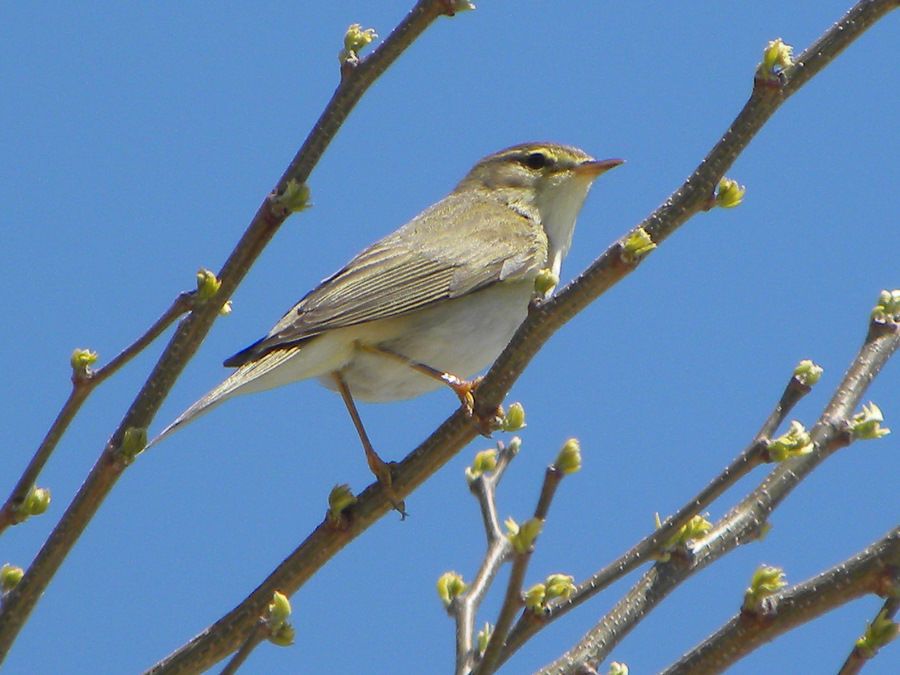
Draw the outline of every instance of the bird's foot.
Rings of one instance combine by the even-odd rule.
[[[454,375],[447,373],[442,373],[441,378],[457,395],[464,411],[476,427],[481,435],[489,438],[493,431],[499,428],[499,416],[501,412],[499,407],[487,415],[480,414],[475,411],[474,393],[484,377],[478,377],[471,380],[464,380]]]
[[[392,463],[385,462],[372,450],[366,452],[367,463],[381,486],[382,489],[395,510],[401,515],[401,519],[405,519],[407,515],[404,502],[394,490],[393,483]]]

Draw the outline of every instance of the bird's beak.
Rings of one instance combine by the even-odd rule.
[[[594,179],[603,173],[624,163],[623,159],[606,159],[604,160],[593,160],[584,162],[573,169],[576,174]]]

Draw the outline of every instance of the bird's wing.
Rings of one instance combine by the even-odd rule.
[[[424,212],[395,232],[361,252],[342,269],[324,281],[295,305],[273,328],[267,336],[225,361],[225,366],[240,366],[274,350],[295,345],[324,331],[401,315],[422,309],[442,300],[458,297],[500,281],[527,278],[546,265],[547,238],[540,224],[498,201],[466,199],[451,195]]]

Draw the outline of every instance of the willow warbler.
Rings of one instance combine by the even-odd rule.
[[[262,338],[223,362],[236,371],[185,411],[155,439],[153,443],[235,395],[260,391],[313,377],[342,395],[363,443],[371,469],[390,491],[390,471],[371,447],[353,400],[386,401],[415,397],[444,384],[451,387],[471,413],[473,384],[467,380],[495,360],[526,316],[539,271],[549,270],[558,278],[561,262],[570,247],[576,219],[594,179],[623,162],[618,159],[596,160],[578,148],[550,143],[525,143],[492,154],[479,161],[450,194],[389,235],[368,247],[303,297]]]

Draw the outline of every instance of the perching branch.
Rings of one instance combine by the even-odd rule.
[[[183,369],[196,352],[221,309],[267,244],[293,210],[284,198],[301,190],[324,151],[365,91],[439,15],[452,14],[456,3],[452,0],[420,0],[390,36],[369,56],[342,75],[340,83],[319,119],[271,194],[264,199],[248,228],[218,274],[221,284],[217,293],[207,301],[199,304],[180,324],[143,387],[106,445],[83,485],[17,586],[6,595],[0,617],[0,658],[7,653],[41,595],[79,537],[133,457],[120,453],[126,437],[139,438],[142,430],[146,430]]]
[[[898,6],[897,0],[862,0],[773,80],[755,79],[750,98],[723,136],[688,179],[659,207],[627,235],[608,249],[581,274],[547,302],[535,307],[491,369],[476,393],[476,411],[487,415],[500,401],[534,356],[555,332],[603,293],[635,269],[645,256],[627,255],[627,247],[623,242],[643,228],[654,244],[659,244],[692,216],[708,208],[716,186],[740,154],[780,106],[878,20]]]

